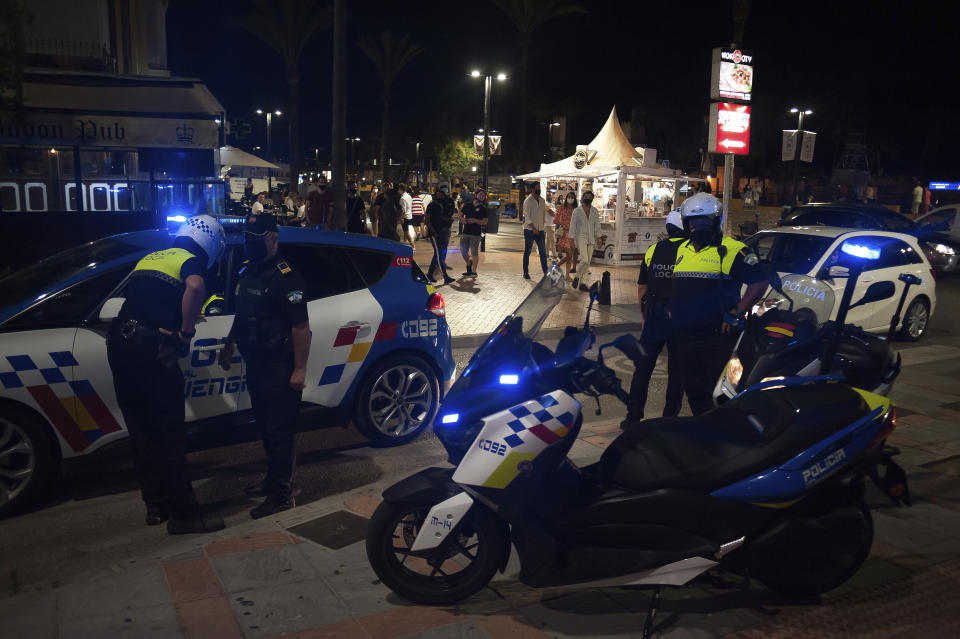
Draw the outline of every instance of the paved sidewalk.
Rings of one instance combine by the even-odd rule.
[[[422,637],[433,638],[640,637],[649,591],[612,589],[531,589],[516,581],[516,559],[488,587],[460,605],[445,608],[412,606],[383,587],[367,564],[362,537],[365,520],[377,506],[383,483],[374,483],[348,493],[313,502],[266,521],[252,521],[212,535],[175,538],[157,556],[118,559],[100,569],[70,578],[29,585],[0,601],[0,637],[7,639],[108,637],[112,639],[186,637],[190,639],[298,637],[302,639]],[[902,349],[905,367],[893,395],[901,419],[890,441],[902,448],[901,462],[908,471],[915,502],[913,508],[894,509],[872,490],[876,539],[869,561],[849,583],[823,597],[819,604],[786,602],[757,585],[744,590],[703,579],[686,588],[667,590],[658,618],[657,636],[674,638],[847,637],[960,637],[960,428],[960,347],[920,346]],[[579,465],[593,462],[620,431],[615,423],[598,422],[585,429],[570,455]]]
[[[459,252],[459,237],[454,235],[447,253],[447,262],[451,269],[451,276],[458,278],[457,282],[437,287],[445,299],[447,319],[458,347],[471,344],[489,335],[505,317],[515,310],[541,278],[539,260],[534,247],[530,265],[532,280],[522,278],[523,238],[521,224],[503,219],[497,235],[488,235],[486,250],[481,256],[478,276],[468,278],[461,275],[466,266]],[[595,264],[591,268],[593,279],[599,280],[605,270],[611,272],[611,306],[596,306],[590,322],[599,326],[624,325],[623,331],[639,325],[639,312],[636,295],[637,265],[623,266],[607,266]],[[545,330],[583,324],[589,300],[588,293],[573,290],[569,281],[563,299],[544,324]],[[424,272],[428,269],[433,252],[429,242],[419,241],[413,256]]]

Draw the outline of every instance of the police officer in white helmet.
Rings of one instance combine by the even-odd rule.
[[[767,274],[759,265],[756,254],[743,243],[723,235],[721,227],[722,203],[709,193],[697,193],[684,201],[680,209],[683,225],[689,239],[679,244],[672,276],[672,294],[669,310],[679,348],[684,391],[694,415],[700,414],[713,408],[712,390],[728,359],[747,313],[763,293],[767,285]],[[748,287],[741,298],[740,289],[745,283]]]
[[[201,513],[186,471],[185,434],[184,378],[177,360],[187,355],[206,294],[204,275],[219,259],[225,249],[225,233],[219,222],[209,215],[198,215],[187,220],[177,232],[171,248],[148,254],[137,263],[124,290],[125,301],[107,336],[107,350],[117,398],[130,437],[134,465],[147,509],[146,523],[154,526],[166,521],[169,534],[200,533],[223,529],[222,518]]]

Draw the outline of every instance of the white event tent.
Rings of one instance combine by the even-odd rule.
[[[542,164],[538,171],[518,176],[518,180],[540,180],[545,193],[549,180],[577,180],[578,200],[584,182],[601,180],[608,182],[615,180],[616,186],[615,209],[603,211],[604,243],[599,243],[594,256],[603,263],[639,260],[641,255],[664,229],[663,217],[653,217],[636,201],[628,209],[626,200],[628,181],[653,180],[672,185],[672,201],[678,202],[680,183],[702,181],[702,179],[682,175],[680,171],[656,164],[656,149],[633,147],[620,126],[614,106],[606,122],[594,139],[586,145],[578,145],[576,154],[553,163]],[[611,235],[617,239],[607,242]]]

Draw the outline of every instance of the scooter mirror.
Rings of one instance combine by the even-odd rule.
[[[839,266],[831,266],[828,271],[828,276],[832,278],[845,278],[849,277],[849,270],[847,267]]]
[[[893,282],[887,281],[882,281],[871,284],[861,299],[848,308],[852,308],[867,304],[892,298],[895,294],[895,286]]]

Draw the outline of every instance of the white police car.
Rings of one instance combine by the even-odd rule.
[[[64,460],[100,451],[128,436],[117,404],[105,346],[105,334],[120,306],[126,277],[144,254],[171,246],[168,231],[146,231],[113,236],[66,251],[0,280],[0,516],[36,501],[52,487]],[[302,426],[307,428],[350,420],[377,445],[403,444],[414,438],[433,421],[443,392],[452,383],[455,369],[443,300],[414,262],[410,246],[355,234],[280,227],[280,253],[303,275],[313,337],[303,398]],[[232,323],[237,274],[243,258],[242,235],[228,233],[225,255],[208,279],[208,292],[220,295],[206,306],[188,357],[180,361],[185,377],[186,416],[191,433],[213,435],[201,439],[216,445],[223,427],[232,432],[253,419],[242,359],[225,374],[216,359]]]

